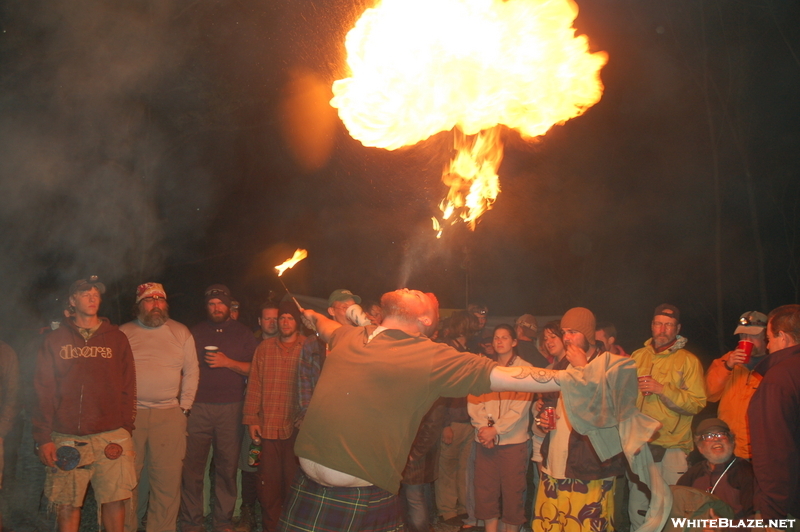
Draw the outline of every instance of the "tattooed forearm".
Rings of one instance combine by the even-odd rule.
[[[533,367],[521,367],[517,368],[520,371],[512,376],[517,379],[523,379],[530,377],[537,382],[542,383],[554,382],[560,385],[558,377],[558,373],[556,370]]]

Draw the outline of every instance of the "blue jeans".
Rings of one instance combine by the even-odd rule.
[[[432,513],[431,509],[433,498],[432,484],[430,483],[411,485],[403,483],[401,489],[401,498],[405,507],[405,515],[406,527],[408,532],[429,532],[430,528],[430,520]]]

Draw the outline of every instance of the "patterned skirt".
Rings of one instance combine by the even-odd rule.
[[[614,532],[614,478],[585,481],[574,479],[556,479],[542,472],[535,503],[535,514],[531,525],[533,532]]]
[[[295,478],[281,517],[278,528],[278,532],[403,532],[403,523],[400,500],[397,496],[375,486],[344,488],[323,486],[310,479],[301,470]]]

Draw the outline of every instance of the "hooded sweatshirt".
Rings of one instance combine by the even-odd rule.
[[[48,334],[38,354],[34,383],[37,399],[32,419],[34,440],[39,445],[50,442],[52,432],[81,436],[124,428],[130,432],[134,429],[136,394],[136,384],[134,360],[127,337],[106,319],[102,317],[102,323],[92,337],[86,341],[71,320],[66,320],[60,328]]]
[[[656,353],[651,339],[647,340],[644,347],[634,352],[631,357],[636,363],[638,376],[651,375],[653,379],[665,386],[662,394],[645,396],[638,392],[637,406],[641,412],[661,422],[662,426],[652,443],[668,449],[679,448],[688,454],[693,450],[691,427],[693,416],[706,406],[706,397],[702,365],[694,354],[683,348],[687,342],[686,338],[678,336],[674,344],[664,351]]]

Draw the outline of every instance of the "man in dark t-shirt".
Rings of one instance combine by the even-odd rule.
[[[233,530],[232,518],[237,495],[236,475],[243,430],[241,422],[246,379],[258,341],[246,326],[230,317],[231,294],[226,286],[217,284],[209,287],[204,294],[208,319],[195,326],[191,331],[195,339],[200,370],[200,379],[195,399],[187,425],[187,448],[183,466],[180,520],[183,532],[204,532],[204,474],[210,448],[213,441],[214,481],[216,503],[213,510],[213,531],[218,532]]]

